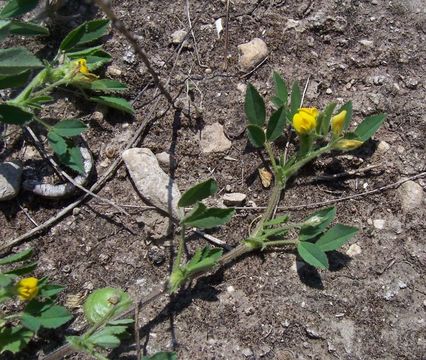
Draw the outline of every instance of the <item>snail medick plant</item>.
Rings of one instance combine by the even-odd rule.
[[[53,124],[49,121],[43,119],[38,115],[43,106],[54,102],[52,95],[54,91],[62,87],[73,87],[87,100],[128,113],[133,114],[134,110],[131,104],[121,97],[111,96],[112,93],[119,92],[126,90],[126,85],[114,80],[102,79],[93,72],[112,61],[111,56],[102,49],[102,45],[95,45],[99,40],[109,32],[109,20],[98,19],[86,22],[71,31],[62,41],[56,55],[52,61],[40,60],[26,49],[21,47],[0,49],[0,89],[24,87],[17,96],[4,102],[0,102],[0,123],[28,126],[33,121],[43,126],[47,131],[47,138],[51,148],[61,162],[68,167],[79,173],[84,174],[84,168],[83,159],[79,148],[73,139],[86,130],[87,126],[78,119],[64,119]],[[33,0],[28,2],[14,0],[10,0],[0,12],[0,36],[10,33],[16,34],[16,20],[11,19],[33,9],[38,2]],[[32,35],[40,34],[40,29],[34,25]],[[37,73],[27,84],[33,72]]]

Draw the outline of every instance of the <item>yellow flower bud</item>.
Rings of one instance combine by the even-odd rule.
[[[334,135],[340,135],[342,131],[344,122],[346,118],[347,112],[345,109],[338,114],[332,117],[331,120],[331,128]]]
[[[343,139],[339,141],[338,141],[336,145],[336,148],[340,150],[343,150],[348,151],[353,150],[361,146],[363,143],[362,141],[353,139]]]
[[[88,68],[86,59],[81,58],[81,59],[76,60],[75,63],[76,67],[77,75],[80,74],[84,76],[82,77],[78,77],[78,80],[88,80],[92,81],[97,79],[99,77],[94,74],[90,73],[89,69]]]
[[[36,297],[39,291],[38,284],[38,279],[34,277],[28,277],[30,278],[25,278],[20,280],[16,285],[16,290],[19,297],[22,301],[29,301]]]
[[[293,126],[295,130],[298,135],[304,135],[308,134],[313,131],[316,127],[317,123],[317,118],[320,112],[315,108],[300,108],[297,113],[293,117]]]

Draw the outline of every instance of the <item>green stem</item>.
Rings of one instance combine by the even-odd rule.
[[[49,131],[53,128],[50,124],[46,123],[45,121],[40,118],[34,116],[34,120],[42,125]]]
[[[278,170],[274,155],[272,150],[271,143],[267,141],[264,145],[265,147],[266,152],[267,152],[270,159],[271,163],[275,176],[277,176],[278,172]]]
[[[46,68],[42,70],[31,80],[31,81],[21,92],[16,98],[10,101],[10,103],[14,104],[18,104],[26,100],[30,95],[35,88],[38,87],[42,85],[46,79],[48,74],[48,69]]]
[[[37,97],[41,96],[46,95],[53,89],[67,83],[69,81],[67,80],[62,79],[53,83],[38,91],[33,93],[33,97]]]
[[[274,241],[268,241],[264,242],[265,247],[278,246],[292,245],[296,245],[298,242],[298,240],[276,240]]]

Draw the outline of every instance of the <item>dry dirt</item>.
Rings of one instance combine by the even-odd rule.
[[[388,118],[373,140],[351,155],[323,158],[308,166],[287,191],[280,205],[290,208],[362,193],[425,171],[425,58],[426,24],[425,3],[421,0],[370,1],[320,0],[287,1],[235,0],[230,2],[229,23],[229,68],[224,72],[224,36],[217,37],[214,21],[225,16],[225,1],[188,1],[196,42],[190,36],[189,47],[177,55],[177,49],[170,42],[170,35],[176,30],[188,28],[185,1],[113,1],[114,11],[139,39],[164,82],[170,77],[169,91],[192,103],[191,118],[167,108],[167,103],[162,99],[154,113],[158,115],[141,138],[140,144],[156,153],[170,151],[178,164],[172,173],[181,191],[202,180],[212,177],[219,183],[218,202],[226,188],[243,193],[259,207],[266,204],[269,191],[262,188],[256,173],[262,162],[262,155],[249,146],[244,135],[245,119],[243,110],[244,86],[250,81],[268,98],[272,92],[272,71],[279,71],[286,79],[309,83],[304,104],[321,108],[329,102],[353,100],[355,121],[371,113],[388,112]],[[141,345],[145,353],[175,349],[179,359],[426,359],[426,272],[425,207],[403,213],[398,189],[391,189],[336,203],[339,222],[358,226],[361,230],[353,241],[361,247],[361,254],[351,258],[345,254],[349,246],[331,255],[332,271],[318,271],[296,262],[295,254],[285,252],[257,254],[243,258],[209,277],[202,279],[177,295],[171,303],[165,296],[141,311]],[[170,260],[170,239],[158,244],[149,239],[139,219],[143,204],[122,165],[98,194],[126,207],[132,216],[125,216],[96,200],[87,201],[42,234],[13,249],[34,248],[39,265],[36,273],[66,286],[61,302],[69,295],[86,295],[93,289],[105,286],[122,287],[136,297],[145,295],[168,275]],[[152,84],[140,93],[150,80],[145,68],[120,34],[113,30],[105,45],[114,57],[113,65],[123,72],[116,79],[129,84],[128,99],[136,99],[137,114],[134,118],[112,111],[100,120],[93,116],[94,106],[77,101],[69,94],[46,110],[50,116],[79,117],[88,123],[87,141],[95,157],[98,177],[111,161],[106,154],[106,147],[115,148],[117,156],[143,120],[150,116],[154,90]],[[73,200],[47,201],[23,192],[15,200],[0,204],[1,241],[8,241],[30,230],[33,226],[24,211],[38,223],[45,222]],[[256,37],[263,38],[269,49],[268,59],[250,75],[239,73],[237,46]],[[229,225],[210,233],[234,246],[246,236],[251,222],[260,214],[258,209],[239,210]],[[203,154],[199,144],[199,130],[216,122],[221,123],[233,146],[224,153]],[[37,340],[26,353],[15,359],[34,359],[60,345],[65,335],[81,328],[81,309],[75,308],[76,321],[63,331],[46,333],[49,340]],[[24,44],[49,57],[70,25],[56,25],[48,47],[40,40],[25,40]],[[313,182],[310,177],[362,168],[368,165],[379,165],[373,172],[326,182]],[[62,10],[63,14],[80,14],[73,22],[96,16],[96,9],[84,2],[71,1]],[[22,149],[28,146],[27,139],[21,139],[12,152],[2,149],[1,160],[21,157],[27,164],[31,161]],[[135,345],[131,340],[111,355],[110,359],[135,359]],[[306,216],[310,210],[304,208],[290,212],[294,220]],[[191,236],[189,251],[204,244],[205,240]],[[377,147],[380,140],[391,145],[387,151]],[[278,141],[275,151],[282,151],[286,141]],[[384,220],[384,226],[374,227],[375,220]],[[424,188],[426,181],[421,177],[415,181]],[[81,354],[69,359],[86,359]],[[157,266],[158,256],[166,260]]]

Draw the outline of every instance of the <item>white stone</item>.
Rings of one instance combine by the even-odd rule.
[[[228,206],[238,206],[242,204],[246,199],[246,194],[240,193],[226,193],[228,194],[224,194],[223,199],[224,204]]]
[[[420,185],[415,182],[410,180],[404,183],[399,187],[398,191],[402,207],[405,212],[409,212],[421,208],[423,203],[423,195],[424,197],[423,189]]]
[[[178,45],[183,42],[187,34],[187,32],[186,31],[181,29],[182,30],[178,30],[172,33],[170,39],[172,44],[177,45]]]
[[[363,40],[359,40],[359,43],[364,46],[367,47],[371,48],[372,46],[373,48],[373,43],[374,45],[373,41],[366,39],[361,39]]]
[[[347,251],[346,254],[351,257],[354,257],[361,254],[362,251],[360,246],[357,244],[352,244]]]
[[[161,169],[155,156],[149,148],[132,148],[123,152],[122,156],[133,182],[143,198],[153,205],[178,219],[183,215],[181,209],[178,208],[177,204],[181,196],[180,192],[173,180]]]
[[[107,67],[106,72],[105,72],[107,76],[116,77],[120,76],[122,73],[121,69],[112,65],[111,65]]]
[[[263,40],[256,38],[249,42],[238,46],[238,49],[240,53],[239,64],[241,71],[246,72],[250,71],[263,60],[265,59],[268,54],[267,44]]]
[[[373,221],[373,225],[376,229],[380,230],[384,229],[384,228],[386,221],[382,219],[374,219]]]
[[[171,163],[171,157],[169,153],[166,152],[162,152],[155,155],[160,165],[162,165],[168,168],[170,167]],[[173,168],[174,166],[175,165],[173,161]]]
[[[384,141],[380,141],[377,147],[377,151],[380,153],[385,153],[390,150],[390,145],[386,142]]]
[[[224,133],[222,125],[218,123],[214,123],[214,124],[206,126],[202,131],[200,140],[201,150],[203,153],[222,152],[228,150],[232,145],[231,141],[227,139]]]
[[[4,201],[9,200],[17,196],[20,190],[21,182],[22,170],[22,166],[20,162],[16,161],[11,161],[0,164],[0,201]]]

